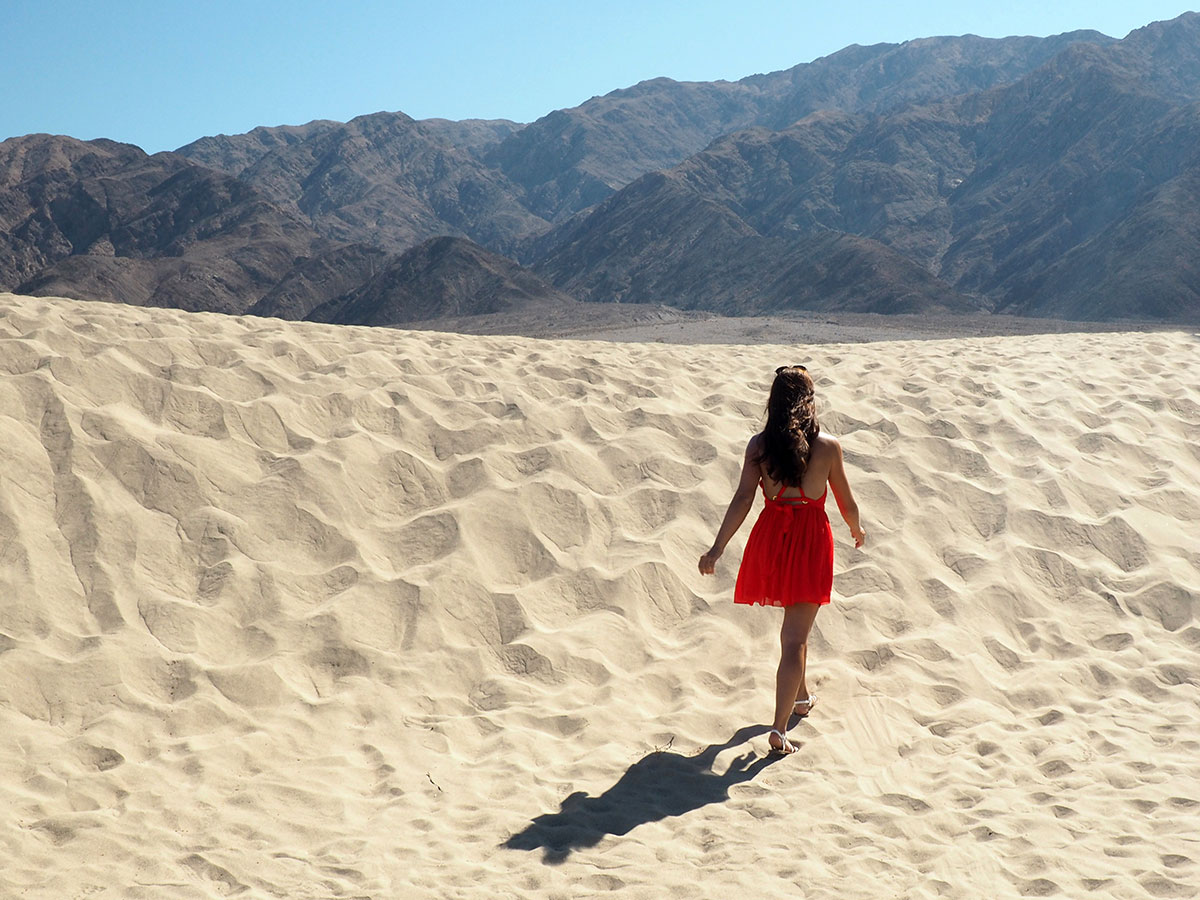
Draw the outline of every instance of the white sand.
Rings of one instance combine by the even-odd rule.
[[[623,897],[996,898],[1023,896],[1195,897],[1200,889],[1200,399],[1198,339],[1189,333],[1056,335],[815,346],[684,346],[555,341],[332,327],[0,295],[0,890],[2,898],[412,898],[579,897],[618,889]],[[771,369],[804,361],[816,376],[827,428],[841,437],[870,538],[866,552],[854,551],[832,507],[838,543],[834,603],[817,617],[809,675],[822,704],[791,732],[801,752],[776,762],[766,757],[779,612],[732,607],[732,585],[748,522],[710,579],[695,572],[729,500],[746,438],[757,428]]]

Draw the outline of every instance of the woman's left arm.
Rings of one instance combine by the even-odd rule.
[[[699,570],[701,574],[713,574],[716,561],[722,554],[727,544],[744,521],[753,506],[755,493],[760,477],[758,445],[759,436],[755,435],[747,444],[741,476],[722,523],[712,546],[699,560]]]

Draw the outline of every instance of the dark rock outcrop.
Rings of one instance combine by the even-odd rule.
[[[632,303],[663,303],[687,309],[706,309],[737,315],[792,308],[885,313],[939,311],[974,311],[976,306],[918,265],[874,240],[828,230],[773,236],[761,234],[727,206],[692,189],[677,171],[647,175],[603,203],[588,217],[560,230],[558,245],[536,268],[567,292],[584,300]]]
[[[408,251],[388,259],[371,278],[359,287],[316,308],[305,317],[313,321],[360,325],[393,325],[442,318],[525,311],[538,306],[559,307],[576,302],[532,272],[467,240],[450,236],[431,239]]]
[[[300,258],[283,278],[248,309],[248,314],[295,320],[304,319],[318,306],[343,295],[366,283],[387,265],[392,256],[383,250],[363,244],[340,245],[310,258]]]
[[[149,156],[137,148],[106,141],[83,142],[68,138],[36,135],[0,143],[0,287],[28,294],[55,295],[240,314],[293,267],[297,258],[321,251],[329,244],[303,222],[268,201],[247,182],[203,168],[171,152]]]

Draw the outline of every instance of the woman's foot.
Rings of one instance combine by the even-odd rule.
[[[789,755],[795,752],[798,748],[788,739],[784,733],[776,729],[772,729],[769,734],[768,740],[772,753],[780,755]],[[777,737],[778,743],[775,742]]]
[[[796,700],[794,706],[794,714],[800,718],[807,717],[816,704],[817,700],[815,694],[810,694],[805,698]]]

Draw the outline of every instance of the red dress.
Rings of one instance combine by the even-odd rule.
[[[818,498],[807,498],[801,488],[799,497],[780,497],[784,488],[774,498],[768,497],[763,485],[765,506],[753,527],[746,544],[735,587],[734,602],[741,604],[759,604],[784,607],[799,603],[826,604],[830,602],[834,552],[832,531],[824,506],[828,489]]]

